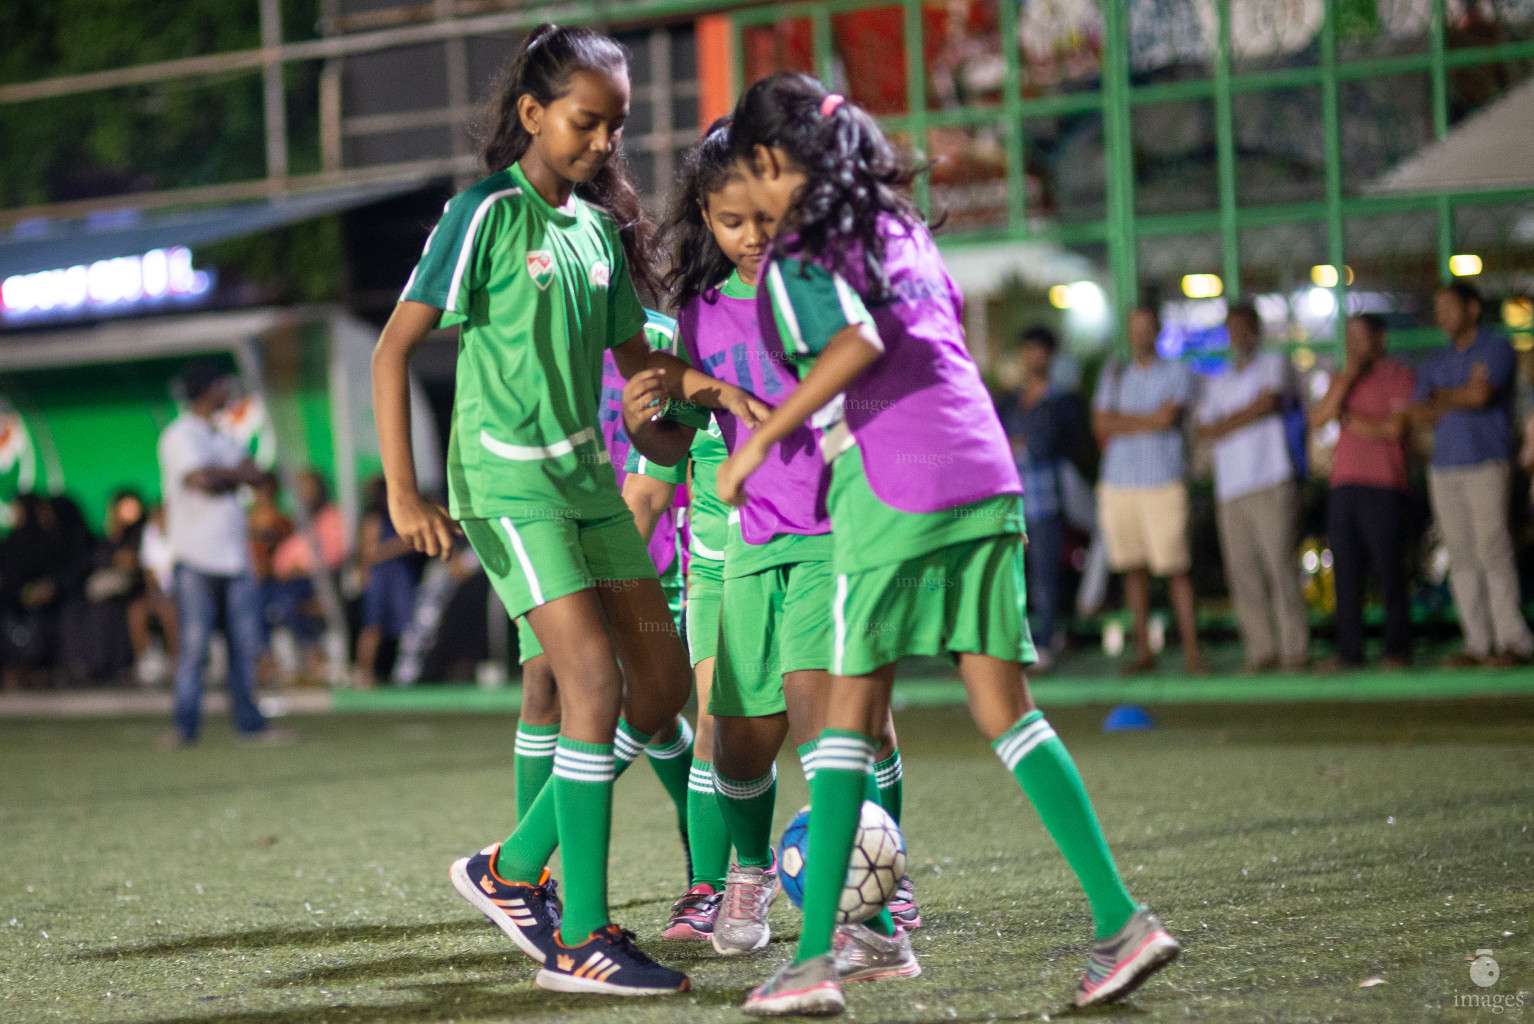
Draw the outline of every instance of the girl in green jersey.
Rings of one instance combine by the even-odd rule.
[[[634,287],[651,284],[648,230],[618,149],[630,93],[626,55],[617,42],[585,29],[545,26],[535,29],[508,65],[492,98],[480,152],[490,176],[450,200],[375,350],[373,393],[391,517],[403,538],[428,555],[446,555],[455,533],[467,534],[510,616],[526,615],[560,682],[560,729],[548,794],[551,814],[530,813],[510,839],[453,864],[454,886],[540,963],[537,984],[554,990],[634,995],[685,991],[688,978],[649,959],[608,916],[606,896],[615,734],[620,712],[643,735],[669,727],[688,696],[691,674],[652,564],[620,494],[597,426],[602,356],[608,348],[625,378],[649,367],[703,383],[677,382],[684,392],[758,420],[766,409],[738,389],[726,389],[645,345],[644,314]],[[420,497],[411,458],[407,366],[413,347],[437,326],[461,325],[448,465],[449,509]],[[562,920],[543,866],[556,838],[563,849],[566,893]]]

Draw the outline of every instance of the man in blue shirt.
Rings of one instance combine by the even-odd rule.
[[[1065,515],[1061,476],[1070,457],[1091,442],[1077,396],[1055,390],[1050,383],[1051,366],[1058,347],[1057,337],[1047,328],[1038,325],[1023,332],[1018,360],[1024,377],[1017,391],[1004,395],[998,403],[998,413],[1010,441],[1024,487],[1024,512],[1029,543],[1025,557],[1028,603],[1039,660],[1033,671],[1048,671],[1061,634],[1059,598]]]
[[[1155,310],[1143,306],[1130,313],[1128,329],[1131,360],[1127,365],[1106,367],[1094,398],[1092,426],[1104,451],[1098,494],[1099,521],[1111,569],[1125,574],[1125,594],[1134,619],[1135,656],[1122,670],[1124,675],[1134,675],[1156,666],[1147,635],[1151,574],[1165,577],[1178,619],[1186,669],[1193,674],[1208,672],[1198,648],[1188,535],[1188,497],[1184,479],[1182,419],[1193,402],[1191,373],[1183,363],[1161,359],[1156,350],[1161,321]]]
[[[1534,637],[1523,617],[1507,514],[1509,498],[1515,356],[1506,338],[1478,325],[1483,306],[1477,289],[1460,281],[1440,290],[1435,299],[1435,322],[1447,334],[1450,345],[1426,358],[1418,369],[1413,415],[1419,423],[1433,426],[1434,449],[1429,472],[1429,488],[1434,514],[1450,557],[1450,582],[1465,642],[1465,650],[1445,663],[1452,667],[1511,667],[1534,662]]]

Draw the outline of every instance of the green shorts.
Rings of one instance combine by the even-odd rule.
[[[910,655],[940,656],[963,652],[978,653],[1026,665],[1037,660],[1027,622],[1021,536],[1012,532],[952,544],[907,560],[835,577],[832,673],[861,676]]]
[[[583,520],[560,516],[463,520],[462,527],[510,617],[517,619],[536,606],[595,586],[598,581],[656,579],[656,571],[629,510],[602,519]]]
[[[717,656],[720,610],[723,585],[723,561],[705,558],[694,553],[690,559],[687,584],[686,635],[689,648],[691,664],[695,666],[703,661]]]
[[[828,559],[781,565],[724,581],[716,664],[708,711],[715,715],[758,717],[786,711],[782,681],[783,673],[805,670],[827,670],[830,666],[832,632],[830,614],[835,581]]]

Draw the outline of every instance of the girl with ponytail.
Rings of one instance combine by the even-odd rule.
[[[725,387],[646,344],[646,314],[635,288],[653,288],[653,247],[619,148],[630,92],[626,56],[617,42],[586,29],[543,26],[533,32],[507,66],[490,103],[480,146],[489,176],[449,201],[374,352],[373,396],[391,518],[401,536],[426,554],[448,557],[459,533],[471,544],[510,616],[525,616],[558,681],[558,731],[527,740],[552,758],[552,773],[511,836],[451,865],[454,887],[541,965],[536,984],[558,991],[651,995],[686,990],[687,976],[654,963],[607,914],[607,872],[613,781],[657,734],[671,734],[690,690],[691,673],[652,562],[617,486],[598,411],[605,355],[624,378],[649,373],[681,394],[755,418],[766,409],[739,389]],[[448,466],[449,508],[434,505],[419,495],[412,458],[408,379],[409,352],[435,327],[460,326]],[[563,917],[545,864],[558,843],[565,868]]]
[[[802,368],[797,387],[717,472],[718,493],[725,502],[749,507],[752,492],[772,465],[774,446],[813,419],[831,475],[826,500],[832,530],[833,620],[828,711],[816,748],[801,932],[794,960],[748,996],[744,1009],[759,1015],[832,1013],[845,1006],[840,980],[868,976],[845,968],[883,964],[886,976],[919,971],[908,945],[860,924],[833,949],[833,933],[870,767],[879,749],[897,663],[906,655],[947,656],[958,664],[974,721],[1035,808],[1086,892],[1096,937],[1075,1001],[1079,1007],[1121,999],[1177,955],[1178,943],[1125,888],[1073,760],[1029,696],[1023,668],[1036,659],[1025,616],[1021,487],[1007,439],[964,339],[961,296],[921,218],[903,191],[912,174],[867,113],[803,74],[779,73],[753,84],[736,109],[730,144],[756,204],[776,223],[776,236],[762,271],[757,317],[770,348]],[[861,953],[851,962],[842,953],[855,945]]]

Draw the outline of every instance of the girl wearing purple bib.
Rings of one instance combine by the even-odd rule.
[[[774,220],[776,240],[762,273],[761,328],[786,356],[807,368],[798,386],[718,471],[719,497],[735,505],[746,501],[773,446],[813,417],[832,476],[827,502],[833,526],[833,685],[816,759],[801,939],[794,960],[748,996],[746,1012],[767,1015],[837,1012],[845,1006],[831,950],[837,907],[863,799],[863,785],[888,708],[896,661],[904,655],[950,655],[964,678],[973,717],[1037,810],[1085,890],[1097,928],[1093,951],[1075,999],[1082,1006],[1121,998],[1176,955],[1179,946],[1147,909],[1131,900],[1114,864],[1074,762],[1031,701],[1022,670],[1034,657],[1023,613],[1021,488],[1005,435],[967,348],[961,326],[962,301],[920,216],[903,193],[913,175],[868,114],[804,74],[778,73],[754,84],[735,112],[731,147],[749,178],[753,201]]]
[[[726,540],[717,649],[708,701],[716,737],[711,779],[736,853],[709,936],[717,952],[729,956],[761,950],[771,940],[767,912],[778,885],[771,835],[776,786],[775,759],[791,731],[810,777],[830,686],[832,631],[829,611],[834,593],[831,523],[824,504],[830,477],[810,428],[800,425],[773,445],[759,472],[751,497],[731,518]],[[728,121],[719,121],[689,156],[667,225],[676,262],[667,279],[678,307],[677,354],[697,369],[755,395],[771,406],[781,402],[799,385],[796,367],[782,352],[765,346],[758,324],[757,275],[770,234],[746,193],[746,182],[729,148]],[[892,726],[882,730],[880,769],[868,777],[869,796],[898,816],[902,781]],[[753,430],[727,411],[715,416],[728,451],[748,445]],[[913,928],[920,923],[908,880],[891,909]],[[886,911],[873,923],[887,942],[896,936],[896,921]],[[888,975],[887,965],[856,964],[862,978]],[[648,441],[641,421],[633,441],[642,451]],[[902,957],[893,972],[909,973],[916,963]]]

